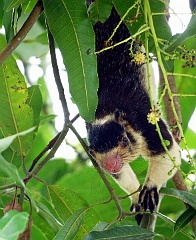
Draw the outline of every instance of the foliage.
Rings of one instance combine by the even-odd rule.
[[[89,7],[88,11],[84,1],[74,0],[43,0],[43,6],[41,1],[31,0],[4,0],[0,5],[0,27],[4,28],[5,34],[0,35],[0,131],[0,178],[1,204],[0,239],[28,239],[31,231],[31,239],[47,240],[52,239],[140,239],[151,238],[158,239],[162,238],[173,239],[193,239],[194,225],[191,230],[190,223],[196,214],[195,185],[190,179],[194,178],[194,163],[195,157],[191,150],[195,153],[196,134],[189,128],[188,124],[195,109],[196,101],[196,78],[195,74],[196,60],[195,50],[196,42],[195,14],[193,14],[187,29],[181,34],[173,36],[165,18],[165,10],[168,4],[162,0],[140,1],[122,1],[98,0]],[[110,177],[106,177],[97,166],[93,168],[90,163],[87,146],[72,124],[77,118],[70,120],[69,115],[73,116],[72,107],[68,109],[70,98],[77,107],[81,117],[88,121],[93,120],[97,102],[97,90],[98,86],[97,69],[93,29],[92,24],[98,21],[105,21],[110,14],[112,2],[132,33],[132,37],[143,43],[146,49],[146,56],[150,52],[152,57],[146,60],[156,59],[164,75],[165,87],[160,93],[158,105],[164,108],[163,101],[167,90],[171,101],[171,107],[176,119],[176,123],[182,137],[181,147],[189,158],[182,161],[181,171],[189,192],[175,190],[171,179],[168,183],[167,188],[162,188],[161,192],[165,195],[158,213],[155,232],[137,226],[134,217],[135,213],[130,213],[130,199],[125,194],[113,181]],[[51,81],[55,81],[64,114],[63,130],[55,136],[55,114],[53,113],[51,100],[53,96],[49,94]],[[69,153],[65,152],[64,157],[60,159],[55,157],[55,153],[63,141],[69,129],[73,131],[84,148],[86,153],[79,144],[67,143],[77,153],[75,159],[70,162]],[[66,78],[59,76],[60,62],[56,66],[52,34],[55,41],[56,46],[61,52],[68,76],[69,90]],[[141,183],[144,181],[148,164],[143,158],[139,158],[131,164]],[[39,70],[42,69],[42,75],[35,80],[30,72],[32,68],[32,56],[39,60]],[[173,99],[179,96],[182,114],[182,125],[174,107]],[[55,80],[48,73],[48,53],[50,47],[53,69]],[[174,76],[178,93],[172,93],[168,79],[169,75]],[[22,64],[23,69],[19,68],[17,63]],[[183,202],[190,206],[185,209]],[[26,19],[26,29],[23,25]],[[31,24],[28,23],[31,15]]]

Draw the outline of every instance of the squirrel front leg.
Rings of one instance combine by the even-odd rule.
[[[174,159],[172,160],[171,160],[167,153],[165,153],[151,157],[149,165],[148,171],[144,185],[142,190],[140,193],[139,197],[138,206],[139,206],[137,210],[139,211],[143,209],[145,212],[148,208],[152,213],[155,210],[159,202],[159,191],[162,186],[171,178],[173,177],[177,170],[178,169],[174,166],[179,166],[181,162],[180,152],[179,147],[175,141],[176,140],[173,140],[173,144],[170,150],[169,151],[170,156]]]
[[[115,180],[122,189],[129,194],[131,194],[133,195],[130,196],[132,203],[131,210],[134,211],[137,207],[138,202],[139,192],[135,192],[137,191],[139,188],[140,184],[134,172],[128,163],[126,163],[122,168],[120,173],[116,175],[113,175],[114,180]]]

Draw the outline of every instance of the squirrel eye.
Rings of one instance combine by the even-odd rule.
[[[123,147],[127,147],[129,143],[127,138],[125,137],[122,138]]]

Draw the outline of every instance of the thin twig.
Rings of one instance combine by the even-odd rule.
[[[28,173],[26,177],[25,177],[23,181],[24,181],[25,185],[34,175],[37,175],[38,173],[47,162],[52,158],[53,158],[56,152],[63,141],[69,129],[68,126],[65,126],[63,130],[61,132],[59,137],[52,148],[48,155],[39,163],[35,169],[35,170],[32,171]]]
[[[55,46],[54,39],[49,29],[49,27],[47,23],[46,24],[48,32],[49,45],[51,58],[52,67],[53,67],[54,78],[58,89],[59,97],[59,98],[61,102],[64,114],[65,121],[68,121],[69,119],[69,115],[70,115],[68,110],[67,103],[64,92],[64,89],[61,80],[57,63],[57,60],[55,50]]]
[[[37,20],[43,10],[43,6],[42,1],[39,0],[36,4],[34,8],[25,22],[21,28],[11,41],[4,49],[0,54],[0,64],[2,64],[11,54],[17,47],[22,41],[26,36]]]
[[[143,28],[139,31],[133,35],[132,35],[124,40],[116,43],[117,44],[115,44],[111,46],[109,46],[98,51],[90,53],[88,54],[100,54],[102,52],[106,51],[110,49],[114,49],[113,48],[118,46],[122,44],[130,41],[131,40],[137,39],[135,38],[138,36],[139,36],[144,32],[150,29],[149,27],[143,26],[145,27],[143,30]]]
[[[53,147],[59,137],[61,133],[60,131],[49,143],[38,155],[33,161],[30,167],[28,172],[31,172],[34,168],[38,161],[43,157],[45,153]],[[73,123],[78,119],[79,115],[78,113],[71,121],[71,123]]]
[[[40,153],[33,161],[30,167],[28,172],[31,172],[37,163],[45,153],[53,147],[59,137],[61,133],[60,131],[49,143]]]

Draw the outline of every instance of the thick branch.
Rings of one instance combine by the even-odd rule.
[[[39,0],[36,4],[34,8],[25,22],[21,28],[15,36],[11,41],[0,54],[0,64],[2,64],[11,54],[17,47],[22,41],[26,36],[37,20],[43,10],[43,6],[41,1]]]
[[[165,109],[167,120],[168,125],[172,128],[172,134],[177,143],[180,144],[181,138],[181,136],[179,128],[178,129],[176,119],[175,117],[171,107],[171,101],[167,91],[164,97],[164,101]],[[178,170],[173,179],[172,179],[175,185],[178,190],[188,191],[188,190],[182,176],[181,172]],[[178,97],[173,97],[173,99],[176,111],[180,120],[181,123],[182,121],[182,119],[180,105]],[[172,93],[177,93],[176,87],[174,79],[174,76],[168,76],[168,80],[170,87]],[[162,90],[164,89],[165,85],[164,78],[162,74],[162,72],[159,68],[160,76],[160,83]]]

